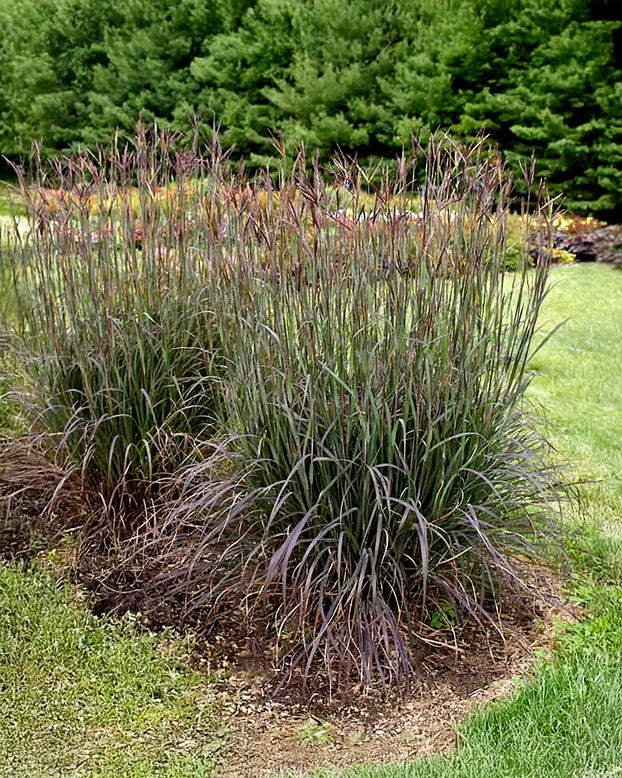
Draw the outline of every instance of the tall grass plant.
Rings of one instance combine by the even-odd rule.
[[[218,596],[244,598],[251,621],[268,612],[290,662],[306,678],[317,666],[326,671],[331,685],[356,676],[364,683],[406,684],[417,652],[432,637],[426,627],[433,611],[451,614],[446,623],[494,624],[498,583],[522,585],[524,561],[549,553],[558,531],[559,474],[548,465],[546,447],[524,402],[538,314],[546,292],[548,268],[546,228],[552,214],[544,203],[534,205],[541,228],[539,259],[534,270],[506,274],[506,222],[511,186],[497,159],[484,159],[479,145],[468,152],[436,139],[425,152],[424,189],[416,190],[417,171],[403,159],[397,178],[385,178],[371,200],[364,196],[367,175],[355,165],[342,164],[330,188],[317,168],[308,178],[303,160],[274,193],[267,179],[261,193],[265,203],[245,222],[233,256],[213,271],[223,278],[217,303],[227,375],[225,404],[244,468],[227,485],[211,483],[205,462],[190,470],[186,484],[189,515],[202,515],[207,555],[220,545],[215,586]],[[187,569],[205,571],[198,552]],[[408,210],[418,192],[420,211]]]
[[[79,471],[89,485],[101,494],[107,505],[129,516],[152,498],[160,476],[175,470],[214,427],[218,392],[216,328],[204,294],[204,259],[186,233],[185,189],[192,164],[155,134],[149,144],[143,135],[132,150],[120,148],[56,160],[51,170],[35,160],[33,182],[25,180],[23,171],[18,171],[30,228],[27,236],[15,238],[11,253],[18,298],[18,318],[35,392],[34,427],[69,466]]]
[[[323,666],[333,686],[357,676],[363,683],[406,684],[419,649],[430,637],[430,612],[445,612],[454,628],[465,620],[496,626],[497,586],[522,585],[525,562],[548,553],[556,540],[559,481],[524,401],[539,311],[546,293],[551,206],[542,201],[528,205],[541,228],[538,262],[507,274],[507,212],[513,186],[498,159],[484,155],[482,143],[466,150],[441,137],[399,161],[395,176],[367,170],[340,159],[330,174],[300,156],[290,174],[253,180],[231,170],[217,144],[183,150],[162,135],[142,133],[133,146],[56,160],[51,172],[38,165],[32,186],[18,170],[30,223],[30,238],[19,238],[12,254],[20,324],[38,397],[36,427],[102,497],[123,514],[125,530],[148,503],[162,501],[155,518],[162,536],[188,529],[202,536],[183,565],[177,556],[167,589],[191,591],[195,607],[222,599],[244,605],[248,620],[264,619],[275,628],[291,669],[300,668],[304,677]]]

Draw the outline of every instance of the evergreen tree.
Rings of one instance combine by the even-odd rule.
[[[4,155],[12,156],[23,150],[28,151],[31,141],[42,139],[49,148],[63,148],[83,138],[83,129],[88,120],[86,105],[87,94],[91,87],[94,67],[107,59],[102,44],[105,30],[118,20],[118,0],[20,0],[14,3],[5,0],[0,6],[0,61],[2,68],[0,103],[3,107],[0,128],[0,141]]]
[[[109,139],[118,127],[131,134],[140,118],[181,129],[193,115],[205,127],[220,126],[222,142],[254,165],[267,165],[279,152],[291,157],[300,141],[327,158],[337,149],[363,157],[394,156],[414,132],[421,136],[439,127],[470,138],[485,125],[493,140],[517,167],[536,153],[539,173],[546,176],[554,193],[564,193],[571,208],[615,217],[622,209],[622,0],[211,0],[0,0],[0,152],[13,159],[34,140],[43,139],[49,151]]]
[[[465,103],[461,117],[453,129],[471,134],[485,124],[493,137],[515,165],[525,164],[534,152],[538,165],[538,173],[546,178],[553,194],[565,194],[569,208],[584,212],[615,215],[622,205],[622,105],[619,99],[622,73],[616,67],[614,52],[614,35],[622,23],[589,19],[587,2],[549,4],[550,15],[543,14],[545,3],[531,0],[524,3],[519,16],[504,26],[490,31],[501,61],[507,63],[503,75],[492,80]],[[522,50],[522,56],[517,61],[512,51]],[[500,46],[501,40],[506,45],[507,56]]]
[[[189,67],[198,89],[197,113],[207,122],[218,124],[224,145],[235,145],[238,154],[248,156],[250,161],[261,164],[274,150],[270,140],[278,135],[279,115],[266,92],[283,78],[294,57],[295,41],[292,17],[296,7],[296,0],[259,0],[244,11],[238,27],[230,25],[227,30],[204,43],[205,55],[196,58]]]
[[[90,124],[85,131],[85,137],[88,141],[108,139],[117,127],[131,132],[140,119],[148,123],[158,120],[159,124],[187,126],[189,117],[196,111],[195,87],[190,72],[190,65],[202,52],[205,40],[213,36],[222,29],[223,21],[219,5],[198,0],[153,0],[149,4],[138,0],[132,0],[124,5],[119,25],[106,30],[104,45],[107,61],[94,67],[92,86],[87,95]]]

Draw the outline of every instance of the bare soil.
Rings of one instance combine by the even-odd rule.
[[[555,581],[541,574],[548,591],[547,603],[533,601],[531,612],[523,607],[509,607],[504,617],[504,639],[495,630],[486,635],[474,630],[463,633],[455,651],[430,649],[423,659],[409,694],[385,696],[378,692],[364,692],[356,687],[331,699],[320,681],[307,698],[293,684],[273,698],[274,681],[269,672],[249,670],[234,664],[216,692],[227,735],[217,776],[224,778],[260,778],[277,775],[306,775],[321,768],[343,768],[355,765],[397,762],[440,753],[456,744],[456,727],[468,713],[485,702],[503,698],[531,673],[537,651],[550,651],[555,639],[554,618],[573,619],[572,611],[557,597]],[[212,650],[202,651],[202,661],[210,667]]]

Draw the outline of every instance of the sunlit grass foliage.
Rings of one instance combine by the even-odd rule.
[[[181,639],[139,631],[136,621],[128,616],[120,622],[95,618],[68,588],[57,588],[51,574],[3,564],[0,568],[0,682],[3,688],[0,703],[0,774],[4,776],[126,776],[182,778],[210,775],[212,762],[210,755],[219,746],[212,717],[213,701],[207,680],[187,670],[187,645]]]

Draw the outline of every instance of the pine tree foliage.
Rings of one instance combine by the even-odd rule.
[[[301,142],[327,160],[337,149],[360,158],[393,157],[414,133],[423,136],[440,126],[470,138],[484,126],[512,164],[524,164],[535,151],[541,175],[548,177],[552,191],[563,193],[572,209],[613,217],[622,213],[622,0],[229,0],[19,0],[0,0],[0,152],[11,159],[28,150],[32,140],[43,139],[49,152],[109,139],[117,128],[130,133],[141,118],[174,128],[186,128],[191,118],[209,129],[219,126],[223,142],[253,166],[265,166],[278,153],[292,158]]]

